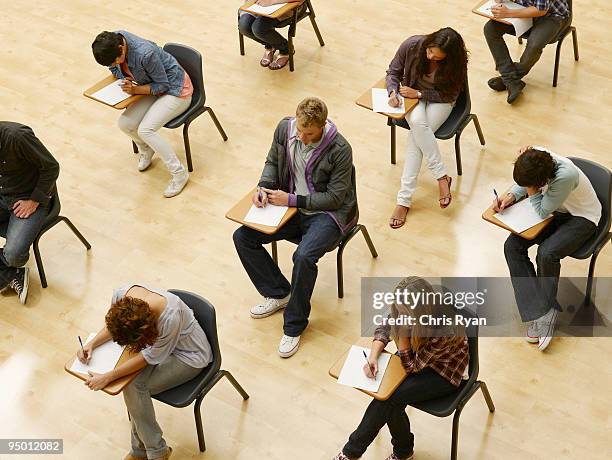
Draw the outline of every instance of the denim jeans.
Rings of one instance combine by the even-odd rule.
[[[561,30],[566,27],[570,19],[557,16],[544,16],[533,19],[533,25],[528,35],[526,47],[522,54],[519,62],[513,62],[503,36],[507,34],[515,35],[515,28],[511,25],[502,23],[498,21],[490,20],[484,25],[484,34],[498,71],[501,75],[503,81],[507,85],[524,77],[540,58],[545,46],[555,39]]]
[[[16,217],[12,210],[12,205],[14,200],[7,197],[0,196],[0,235],[6,239],[4,246],[0,251],[0,289],[4,288],[14,279],[17,274],[17,268],[24,266],[29,258],[29,253],[30,247],[41,229],[48,214],[49,209],[39,205],[36,211],[26,219]]]
[[[351,434],[347,443],[343,448],[343,454],[350,458],[358,458],[362,456],[368,447],[374,440],[384,425],[388,426],[392,438],[393,452],[398,458],[406,458],[413,452],[414,444],[414,436],[411,431],[408,417],[405,411],[406,405],[438,398],[456,392],[457,388],[431,368],[427,367],[418,373],[410,374],[395,391],[388,400],[382,401],[374,399],[369,405],[357,429]]]
[[[281,54],[288,55],[289,51],[288,41],[275,29],[281,22],[277,19],[243,13],[239,19],[239,29],[242,34],[264,45],[268,49],[277,48]]]
[[[561,309],[556,299],[561,266],[560,260],[576,251],[594,234],[596,227],[594,223],[582,217],[577,217],[567,213],[555,213],[554,218],[534,240],[528,240],[514,234],[509,235],[504,246],[505,257],[509,268],[518,308],[523,322],[532,321],[544,315],[552,308]],[[528,249],[535,244],[539,245],[536,258],[537,273],[529,257]]]
[[[310,301],[318,273],[317,262],[327,252],[337,246],[340,238],[340,229],[329,215],[322,213],[306,215],[299,212],[275,234],[268,235],[243,226],[235,231],[233,238],[239,257],[253,284],[262,296],[280,299],[290,294],[290,299],[284,311],[284,332],[287,336],[298,337],[307,326],[311,308]],[[263,245],[278,240],[300,240],[293,257],[294,265],[290,284]]]
[[[202,370],[185,364],[172,354],[159,365],[148,365],[123,391],[124,400],[131,419],[131,455],[138,457],[147,457],[151,459],[160,457],[166,453],[167,447],[166,443],[162,436],[163,432],[157,422],[151,396],[157,394],[186,382],[198,375]]]

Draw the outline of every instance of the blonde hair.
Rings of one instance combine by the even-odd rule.
[[[314,125],[318,127],[323,127],[326,122],[328,114],[328,110],[325,103],[321,100],[315,97],[308,97],[300,102],[296,110],[296,117],[305,128]]]
[[[391,316],[397,318],[402,316],[415,318],[414,326],[404,326],[392,325],[391,330],[391,336],[396,340],[400,337],[410,337],[410,348],[416,352],[428,339],[435,337],[453,337],[458,346],[465,340],[465,329],[461,326],[455,324],[447,326],[423,325],[419,319],[420,317],[442,318],[446,316],[451,318],[454,314],[454,307],[450,305],[439,304],[430,301],[432,296],[424,295],[424,300],[413,305],[395,302],[391,306]],[[434,293],[434,289],[429,282],[419,277],[412,276],[404,278],[396,287],[394,291],[420,292],[424,294]]]

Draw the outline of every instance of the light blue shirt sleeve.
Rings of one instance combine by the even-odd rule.
[[[516,184],[514,184],[511,188],[509,192],[511,194],[515,197],[515,203],[527,195],[527,189],[526,187],[522,187]]]
[[[533,195],[529,198],[532,205],[537,213],[543,218],[547,217],[550,214],[563,206],[563,204],[573,190],[578,186],[579,174],[576,168],[569,168],[563,167],[558,170],[555,178],[550,182],[546,192]]]

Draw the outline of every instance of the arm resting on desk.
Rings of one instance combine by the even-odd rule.
[[[138,353],[137,355],[131,358],[113,370],[104,374],[98,374],[89,372],[89,378],[85,379],[85,384],[92,390],[97,391],[103,389],[115,380],[139,371],[148,365],[147,363],[142,354],[143,353]]]

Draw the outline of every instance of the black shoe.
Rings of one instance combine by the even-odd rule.
[[[499,92],[506,90],[506,86],[502,79],[502,77],[495,77],[488,80],[488,86],[492,89]]]
[[[9,282],[9,286],[16,292],[19,297],[21,304],[25,304],[27,299],[29,284],[29,267],[24,267],[22,268],[17,268],[18,272],[15,278]]]
[[[507,87],[508,93],[507,101],[510,105],[517,99],[526,85],[522,80],[518,80],[510,83]]]

